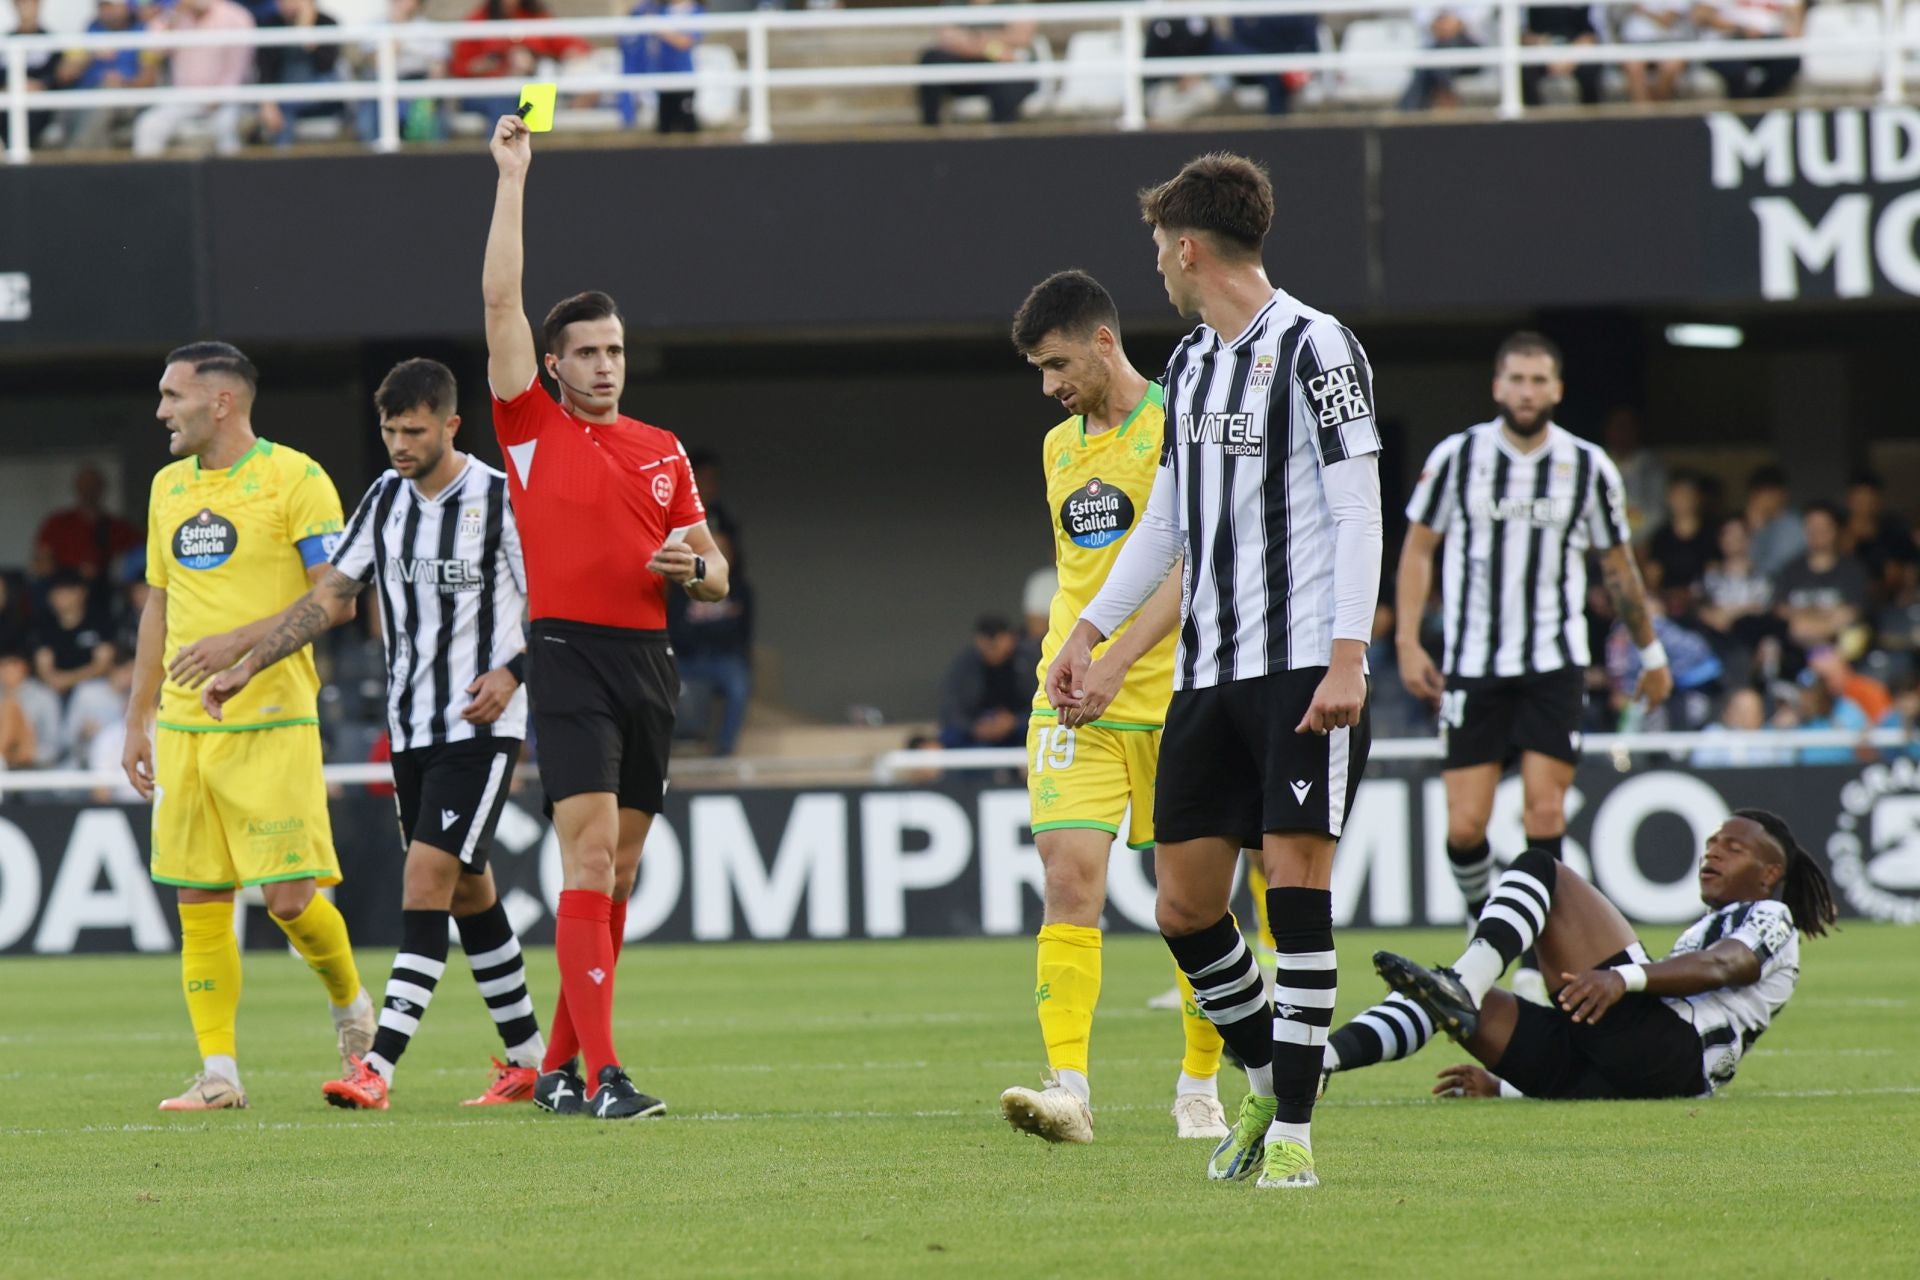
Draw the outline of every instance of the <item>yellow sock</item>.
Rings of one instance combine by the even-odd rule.
[[[1182,1066],[1182,1074],[1195,1079],[1205,1079],[1217,1076],[1223,1054],[1223,1040],[1217,1029],[1198,1007],[1190,980],[1175,964],[1175,968],[1179,989],[1182,995],[1181,1020],[1185,1044]]]
[[[1102,934],[1097,928],[1064,924],[1044,925],[1038,935],[1036,1004],[1050,1067],[1054,1072],[1075,1071],[1084,1077],[1087,1073],[1092,1020],[1100,992]]]
[[[292,920],[274,919],[325,986],[333,1006],[345,1007],[360,994],[361,985],[344,919],[333,904],[317,893],[304,911]]]
[[[224,902],[179,903],[182,938],[182,980],[188,1009],[201,1057],[236,1057],[236,1016],[242,988],[241,956],[234,928],[234,903]]]
[[[1260,945],[1271,955],[1277,951],[1269,922],[1267,896],[1269,885],[1253,855],[1248,855],[1248,888],[1253,900],[1260,931]]]

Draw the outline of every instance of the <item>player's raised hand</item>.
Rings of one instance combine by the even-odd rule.
[[[1473,1064],[1457,1064],[1440,1070],[1432,1093],[1437,1096],[1472,1097],[1494,1098],[1499,1096],[1499,1079],[1483,1068]]]
[[[1596,1024],[1626,993],[1625,979],[1611,968],[1590,970],[1579,974],[1561,973],[1566,983],[1556,997],[1557,1004],[1577,1023]]]
[[[520,683],[509,669],[502,667],[489,671],[471,683],[465,688],[472,701],[461,713],[464,721],[476,724],[491,724],[503,714]]]
[[[518,115],[510,114],[499,117],[490,144],[490,150],[503,177],[523,177],[529,168],[531,159],[531,133],[526,124]]]
[[[233,666],[243,657],[250,647],[237,630],[202,638],[180,647],[169,666],[169,675],[177,684],[189,689],[198,688],[215,673],[225,671]]]
[[[123,748],[123,769],[131,785],[143,800],[152,800],[154,793],[154,760],[151,736],[146,726],[128,723]]]
[[[201,701],[203,708],[212,720],[219,722],[223,720],[224,704],[248,684],[252,674],[242,666],[235,666],[222,671],[207,682],[201,690]]]

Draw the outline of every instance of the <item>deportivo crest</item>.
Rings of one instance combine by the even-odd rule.
[[[673,492],[673,482],[670,476],[663,472],[655,475],[652,481],[652,494],[663,508],[669,505]]]
[[[1306,388],[1313,400],[1319,424],[1322,428],[1330,428],[1369,417],[1372,413],[1357,367],[1351,363],[1325,371],[1309,380]]]

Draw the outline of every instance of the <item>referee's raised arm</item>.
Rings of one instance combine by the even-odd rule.
[[[530,386],[537,373],[537,355],[522,299],[522,279],[524,266],[523,213],[525,182],[531,159],[531,135],[524,121],[514,114],[499,118],[489,146],[499,171],[494,208],[485,252],[482,286],[489,358],[488,377],[494,396],[510,400]]]

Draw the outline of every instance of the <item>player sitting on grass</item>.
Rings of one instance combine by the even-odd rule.
[[[1701,896],[1710,911],[1682,934],[1667,959],[1653,963],[1621,912],[1573,870],[1542,850],[1528,850],[1500,877],[1468,948],[1452,967],[1430,970],[1389,952],[1376,952],[1375,967],[1397,994],[1333,1033],[1322,1076],[1407,1056],[1425,1044],[1438,1025],[1486,1067],[1461,1064],[1441,1072],[1436,1094],[1577,1099],[1687,1097],[1711,1093],[1731,1080],[1741,1058],[1791,997],[1800,971],[1797,931],[1816,938],[1837,918],[1828,880],[1782,819],[1767,811],[1748,809],[1730,816],[1706,842],[1698,873]],[[1529,946],[1536,947],[1555,999],[1551,1006],[1532,1005],[1493,985]]]

